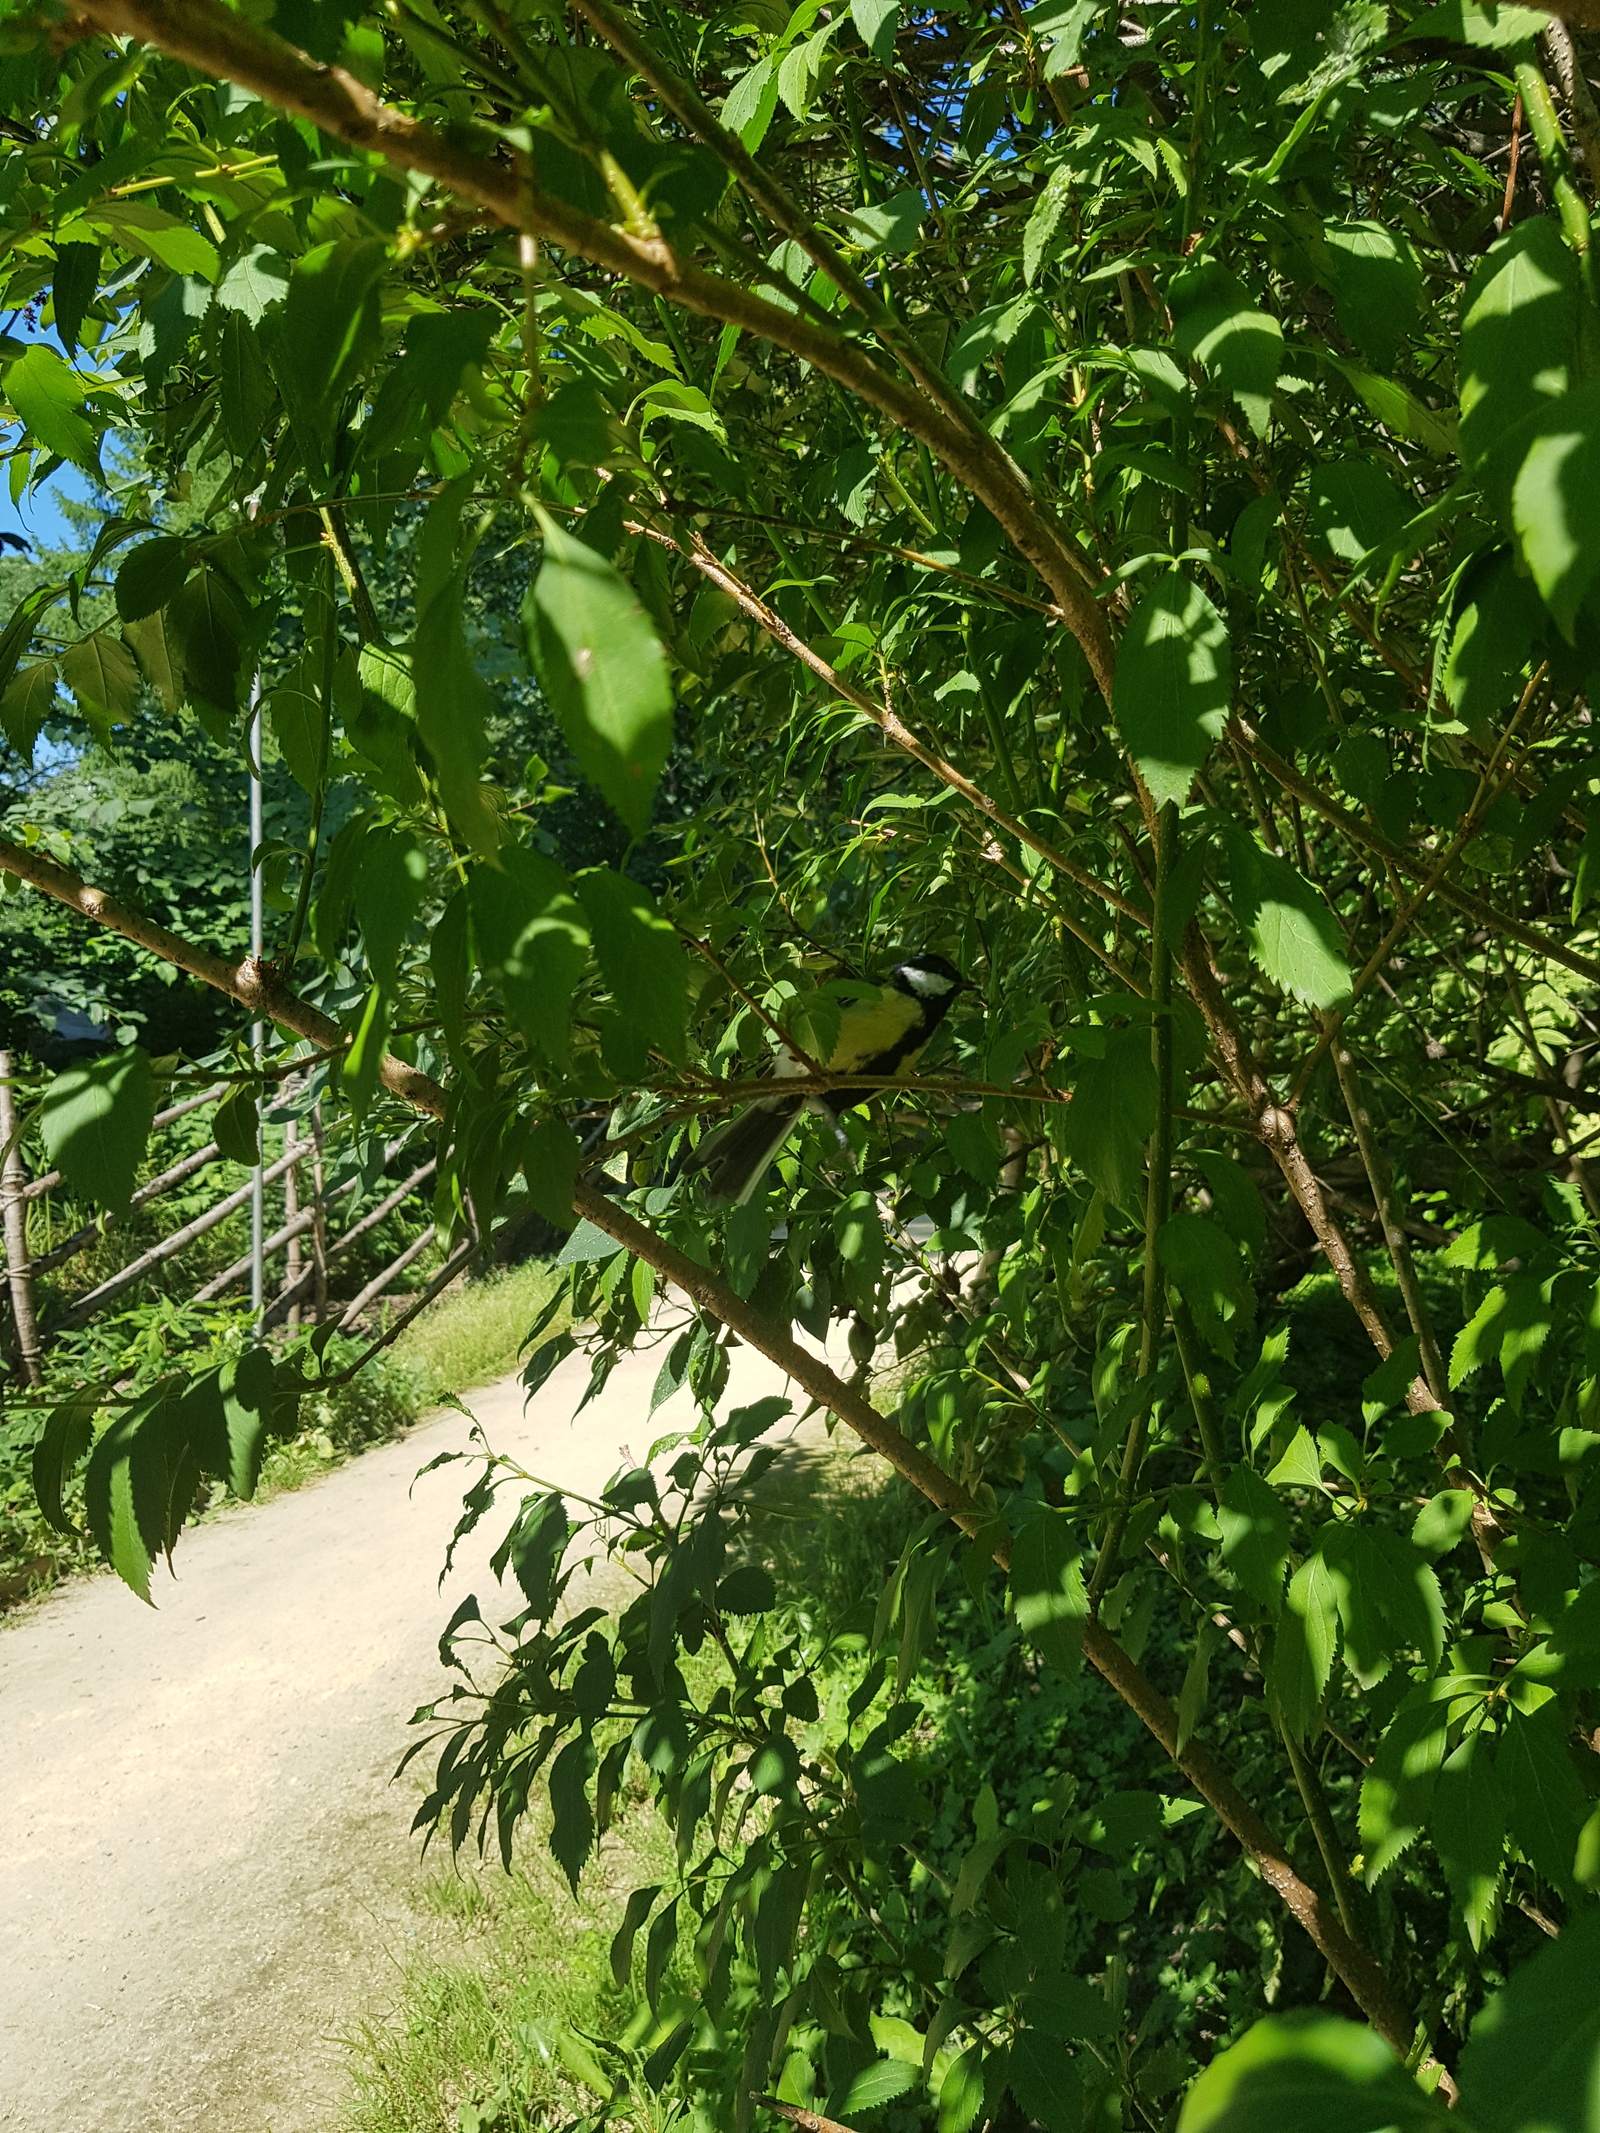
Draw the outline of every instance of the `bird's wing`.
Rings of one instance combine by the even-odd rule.
[[[914,1039],[924,1024],[924,1011],[919,1001],[893,988],[884,988],[876,999],[852,1004],[842,1014],[836,1043],[827,1063],[831,1072],[854,1073],[863,1071],[877,1061],[889,1058],[899,1063],[908,1039]]]

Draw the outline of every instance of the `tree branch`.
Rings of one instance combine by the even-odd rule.
[[[545,239],[700,315],[737,326],[801,358],[922,440],[961,484],[982,501],[1045,582],[1083,648],[1101,693],[1110,701],[1115,656],[1106,619],[1090,588],[1088,571],[1070,538],[1037,504],[989,444],[835,334],[679,257],[659,234],[641,235],[591,219],[545,191],[530,193],[510,164],[476,152],[384,103],[345,69],[315,63],[293,47],[211,0],[80,0],[77,22],[112,35],[137,39],[202,72],[227,79],[311,121],[328,134],[434,178],[511,229]]]
[[[987,1509],[860,1394],[722,1281],[581,1180],[574,1187],[573,1208],[678,1288],[831,1411],[965,1533],[983,1538],[1001,1568],[1009,1568],[1010,1542]],[[1115,1639],[1096,1621],[1085,1624],[1084,1649],[1089,1661],[1149,1729],[1232,1833],[1380,2033],[1402,2054],[1411,2048],[1414,2024],[1388,1977],[1294,1870],[1278,1837],[1238,1789],[1222,1761],[1194,1738],[1179,1751],[1177,1713]],[[267,967],[249,959],[236,965],[130,913],[53,861],[0,838],[0,869],[17,875],[86,917],[174,964],[295,1034],[325,1047],[339,1043],[341,1033],[331,1018],[290,992]],[[447,1092],[429,1076],[386,1054],[379,1077],[389,1091],[442,1122],[448,1109]]]

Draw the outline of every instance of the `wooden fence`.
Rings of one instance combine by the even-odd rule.
[[[285,1256],[284,1279],[262,1304],[261,1328],[338,1316],[340,1330],[350,1330],[425,1251],[436,1235],[431,1223],[350,1300],[329,1303],[329,1270],[431,1180],[436,1167],[432,1159],[414,1168],[344,1232],[332,1236],[330,1220],[354,1194],[361,1179],[351,1176],[328,1188],[322,1131],[314,1112],[307,1134],[290,1122],[283,1154],[256,1173],[263,1187],[283,1184],[284,1222],[261,1245],[264,1263]],[[180,1257],[213,1229],[250,1204],[257,1178],[222,1197],[40,1324],[35,1303],[35,1278],[67,1265],[117,1226],[111,1216],[83,1226],[39,1254],[30,1253],[28,1206],[62,1184],[60,1172],[29,1178],[17,1131],[10,1053],[0,1049],[0,1217],[17,1373],[32,1387],[43,1383],[43,1353],[54,1337],[88,1323],[150,1274]],[[137,1211],[188,1182],[222,1155],[211,1141],[150,1178],[133,1196],[129,1212]],[[252,1273],[253,1253],[247,1252],[205,1283],[191,1299],[196,1303],[216,1301]],[[156,1114],[152,1131],[159,1131],[226,1093],[221,1085]],[[396,1140],[385,1149],[385,1167],[393,1163],[405,1144]]]

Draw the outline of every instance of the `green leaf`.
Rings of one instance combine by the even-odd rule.
[[[133,655],[121,639],[103,630],[81,639],[67,650],[60,660],[60,676],[78,699],[79,706],[103,740],[109,739],[112,724],[125,722],[137,702],[141,679]]]
[[[1482,2133],[1593,2133],[1600,2085],[1600,1912],[1590,1906],[1572,1918],[1555,1941],[1515,1970],[1478,2016],[1460,2060],[1461,2109]]]
[[[143,199],[100,202],[82,218],[87,225],[105,231],[127,248],[147,254],[177,276],[196,277],[205,282],[215,282],[220,267],[216,245],[191,226]]]
[[[1185,803],[1212,744],[1220,737],[1229,711],[1231,674],[1228,632],[1221,616],[1201,589],[1175,570],[1164,575],[1136,606],[1120,646],[1114,689],[1116,721],[1123,740],[1157,804]]]
[[[1473,1510],[1477,1500],[1472,1491],[1465,1489],[1454,1489],[1440,1492],[1421,1508],[1413,1525],[1411,1536],[1413,1547],[1434,1559],[1446,1554],[1460,1543],[1470,1529]]]
[[[1579,297],[1578,269],[1555,217],[1546,215],[1517,223],[1491,246],[1473,277],[1464,304],[1459,357],[1462,458],[1498,509],[1509,510],[1513,483],[1535,424],[1568,388],[1575,364]]]
[[[1549,16],[1544,11],[1517,5],[1503,4],[1503,0],[1441,0],[1413,20],[1406,34],[1412,38],[1436,38],[1481,49],[1509,49],[1528,43],[1549,27]]]
[[[1365,1522],[1324,1526],[1319,1539],[1319,1551],[1333,1579],[1344,1636],[1344,1657],[1351,1672],[1364,1689],[1382,1679],[1397,1656],[1407,1648],[1417,1648],[1434,1667],[1442,1658],[1444,1627],[1443,1600],[1435,1573],[1417,1550],[1398,1534]]]
[[[247,1084],[241,1084],[230,1092],[218,1107],[213,1117],[213,1136],[224,1159],[252,1168],[260,1163],[259,1110],[256,1091]]]
[[[1138,1185],[1143,1174],[1145,1144],[1157,1120],[1157,1090],[1149,1030],[1140,1024],[1107,1034],[1104,1056],[1081,1063],[1061,1133],[1064,1151],[1112,1206],[1127,1210],[1136,1206]]]
[[[1210,1661],[1218,1633],[1209,1617],[1202,1617],[1196,1635],[1195,1648],[1187,1666],[1175,1708],[1178,1722],[1175,1755],[1181,1758],[1198,1725],[1208,1699]]]
[[[1202,363],[1209,377],[1239,398],[1255,430],[1264,430],[1283,353],[1283,333],[1276,319],[1258,309],[1235,277],[1217,263],[1205,262],[1187,268],[1174,279],[1167,292],[1173,320],[1173,341],[1180,352]]]
[[[525,845],[504,849],[498,866],[479,864],[468,883],[471,915],[478,956],[487,977],[497,988],[515,1025],[552,1060],[566,1056],[573,993],[587,958],[590,934],[566,874],[553,862]]]
[[[627,1990],[631,1979],[633,1950],[635,1938],[661,1891],[659,1883],[633,1890],[629,1895],[622,1922],[611,1943],[610,1962],[613,1977],[619,1989]]]
[[[761,58],[735,83],[722,108],[720,121],[752,154],[758,149],[775,112],[778,98],[777,71],[772,59]]]
[[[1427,1684],[1411,1692],[1387,1728],[1363,1780],[1357,1824],[1365,1857],[1365,1876],[1369,1888],[1419,1835],[1428,1818],[1437,1774],[1445,1759],[1451,1696],[1460,1692],[1447,1681]]]
[[[156,692],[168,714],[176,713],[181,704],[183,693],[180,678],[180,663],[170,635],[165,612],[125,626],[124,636],[133,651],[145,683]]]
[[[1386,370],[1394,363],[1401,343],[1416,323],[1423,289],[1422,266],[1404,233],[1377,221],[1326,224],[1322,232],[1333,274],[1335,312],[1341,326],[1370,359]]]
[[[1227,839],[1231,894],[1236,917],[1245,933],[1253,960],[1273,983],[1309,1005],[1324,1008],[1340,1004],[1350,997],[1351,984],[1342,929],[1321,891],[1303,878],[1295,867],[1238,829]]]
[[[315,247],[296,262],[282,306],[258,326],[271,356],[273,371],[299,437],[325,467],[343,396],[377,352],[382,334],[378,285],[389,256],[385,239],[346,236]]]
[[[865,207],[853,211],[846,217],[850,240],[869,255],[882,252],[897,256],[907,254],[914,250],[919,238],[920,228],[928,213],[927,197],[919,190],[907,189]]]
[[[427,605],[417,629],[413,662],[417,724],[433,761],[449,820],[472,850],[485,854],[495,852],[502,831],[479,775],[488,752],[487,727],[494,703],[468,647],[463,620],[465,568],[451,572]]]
[[[1289,1551],[1289,1526],[1284,1507],[1274,1490],[1251,1468],[1241,1463],[1229,1473],[1217,1513],[1223,1534],[1221,1554],[1241,1585],[1276,1618],[1280,1610],[1283,1582]]]
[[[480,307],[419,315],[408,322],[400,378],[404,387],[420,396],[431,424],[437,425],[446,417],[461,388],[465,371],[483,364],[497,323],[495,314]]]
[[[70,1538],[77,1536],[77,1528],[66,1514],[63,1502],[64,1484],[90,1447],[98,1401],[94,1391],[86,1388],[53,1409],[33,1450],[31,1464],[33,1487],[40,1512],[52,1529]]]
[[[541,516],[545,558],[521,610],[530,656],[580,766],[636,838],[648,833],[656,789],[672,740],[673,696],[659,639],[628,584],[603,557]]]
[[[118,614],[124,622],[136,622],[166,606],[182,589],[189,572],[190,543],[176,536],[159,536],[129,549],[117,571],[114,590]]]
[[[207,568],[192,576],[165,610],[178,649],[188,695],[198,703],[230,718],[236,712],[246,618],[242,603],[229,581],[218,571]]]
[[[240,458],[247,458],[259,448],[276,391],[270,368],[246,317],[234,311],[223,318],[218,335],[218,402],[223,432],[232,451]]]
[[[54,315],[57,331],[69,355],[76,352],[84,316],[98,291],[100,271],[100,247],[86,242],[68,242],[58,247],[52,287]]]
[[[130,1046],[57,1076],[44,1091],[40,1122],[47,1153],[75,1196],[125,1216],[144,1155],[155,1110],[155,1089],[149,1058],[139,1047]]]
[[[853,2075],[838,2106],[847,2121],[856,2115],[878,2108],[920,2084],[920,2068],[897,2058],[886,2058],[872,2063]]]
[[[1289,2127],[1310,2133],[1419,2133],[1430,2127],[1441,2133],[1453,2122],[1444,2105],[1422,2091],[1384,2040],[1364,2025],[1308,2010],[1260,2020],[1212,2060],[1189,2090],[1178,2120],[1178,2133],[1285,2133]]]
[[[1267,1676],[1267,1688],[1290,1736],[1299,1743],[1316,1730],[1337,1646],[1338,1620],[1335,1588],[1327,1566],[1317,1553],[1302,1562],[1290,1580],[1276,1629]]]
[[[596,1766],[596,1750],[588,1732],[570,1742],[555,1759],[550,1771],[549,1790],[553,1818],[549,1845],[576,1898],[581,1872],[594,1847],[594,1819],[587,1788]]]
[[[1199,1213],[1185,1212],[1171,1217],[1156,1234],[1156,1255],[1194,1316],[1199,1330],[1214,1350],[1233,1359],[1235,1323],[1253,1317],[1256,1302],[1234,1242],[1218,1223]]]
[[[1481,1950],[1491,1936],[1498,1912],[1498,1894],[1506,1835],[1505,1802],[1488,1734],[1481,1728],[1466,1734],[1442,1766],[1435,1781],[1429,1827],[1451,1894],[1465,1921],[1473,1950]]]
[[[850,14],[855,28],[874,58],[881,64],[888,65],[894,63],[895,39],[900,17],[900,0],[850,0]]]
[[[377,983],[391,993],[399,983],[399,954],[419,912],[428,884],[427,852],[410,830],[375,827],[364,840],[355,877],[354,908],[370,970]]]
[[[55,708],[59,671],[56,661],[36,661],[17,670],[0,698],[0,729],[14,748],[31,763],[34,746],[41,730]]]
[[[4,391],[17,415],[43,450],[73,462],[98,475],[98,431],[82,412],[86,396],[86,385],[60,355],[43,343],[36,343],[8,366],[4,374]]]
[[[1575,641],[1578,613],[1600,570],[1600,380],[1577,387],[1537,421],[1513,489],[1512,514],[1522,553],[1541,595],[1569,643]]]
[[[1016,2032],[1007,2064],[1007,2083],[1017,2103],[1030,2121],[1047,2129],[1047,2133],[1080,2133],[1084,2117],[1085,2093],[1075,2059],[1062,2050],[1059,2040],[1048,2031],[1030,2026]]]
[[[252,326],[287,295],[291,272],[290,264],[282,255],[267,245],[256,244],[232,264],[216,288],[214,300],[217,307],[238,314]]]
[[[576,876],[574,885],[588,921],[600,969],[613,998],[612,1036],[606,1051],[627,1071],[624,1078],[639,1078],[645,1071],[647,1049],[657,1049],[678,1066],[684,1059],[689,1000],[687,962],[675,928],[660,911],[646,889],[607,868],[595,868]]]
[[[532,1126],[523,1149],[523,1168],[533,1206],[548,1219],[565,1228],[573,1221],[573,1189],[581,1152],[579,1142],[564,1122],[554,1114],[547,1114]]]
[[[172,1476],[169,1454],[170,1401],[161,1392],[117,1413],[92,1450],[85,1476],[85,1502],[89,1529],[102,1555],[132,1591],[149,1604],[151,1569],[167,1538]]]
[[[1365,459],[1346,458],[1317,461],[1308,482],[1306,522],[1308,530],[1324,551],[1352,566],[1393,540],[1414,515],[1414,506],[1382,468]]]
[[[1531,1712],[1509,1708],[1495,1763],[1508,1807],[1510,1834],[1527,1860],[1570,1901],[1574,1894],[1573,1870],[1578,1836],[1591,1804],[1576,1773],[1558,1703],[1550,1700]]]
[[[551,1493],[525,1498],[510,1531],[491,1561],[497,1576],[502,1576],[508,1564],[534,1615],[541,1623],[549,1618],[560,1596],[559,1574],[570,1530],[565,1503],[559,1494]]]
[[[1071,1675],[1080,1665],[1088,1603],[1073,1519],[1066,1513],[1045,1509],[1021,1528],[1013,1543],[1009,1576],[1014,1614],[1021,1631],[1051,1666]]]

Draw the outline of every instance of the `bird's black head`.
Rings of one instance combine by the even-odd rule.
[[[917,1000],[922,1009],[930,1031],[943,1017],[959,991],[973,989],[948,960],[937,954],[929,953],[912,956],[896,965],[891,974],[891,981],[895,988]]]

